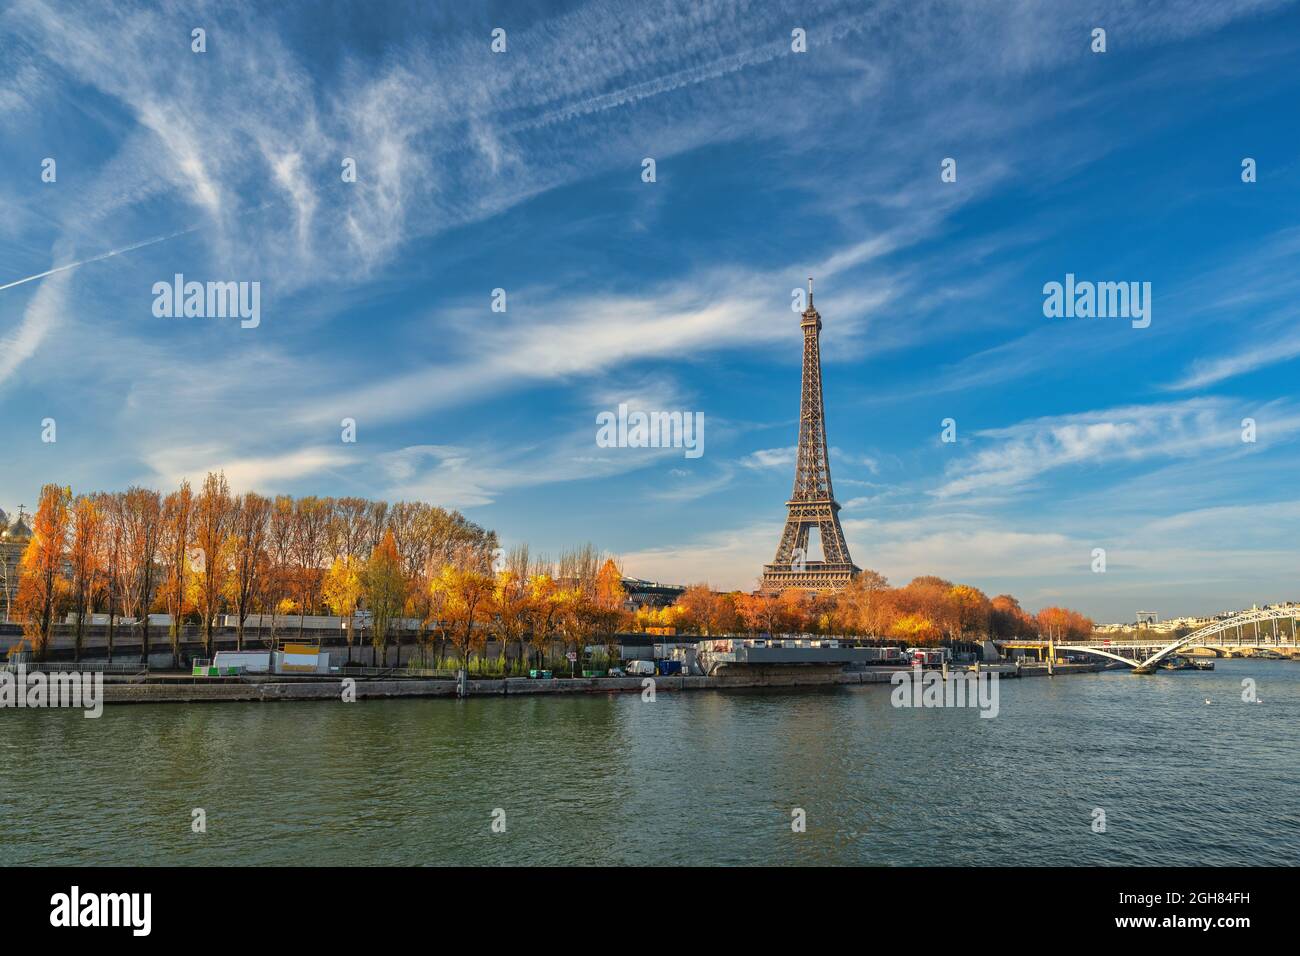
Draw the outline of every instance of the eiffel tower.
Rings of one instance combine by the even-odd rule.
[[[765,566],[759,590],[770,592],[793,588],[822,591],[841,590],[860,569],[852,562],[838,516],[840,508],[833,495],[827,450],[821,376],[819,338],[821,319],[813,304],[813,279],[809,277],[807,308],[802,314],[801,326],[804,337],[800,423],[794,487],[791,499],[787,502],[788,516],[773,563]],[[809,530],[817,527],[824,561],[807,560]]]

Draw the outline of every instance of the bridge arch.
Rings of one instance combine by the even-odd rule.
[[[1283,607],[1256,609],[1213,622],[1163,646],[1153,641],[1112,642],[1081,644],[1053,644],[1057,651],[1086,654],[1115,661],[1132,668],[1135,673],[1150,673],[1163,660],[1189,647],[1200,645],[1210,650],[1217,656],[1225,656],[1235,647],[1286,647],[1285,637],[1277,632],[1276,621],[1291,620],[1290,647],[1300,649],[1300,605],[1289,605]],[[1272,641],[1264,638],[1260,631],[1260,623],[1273,623]],[[1249,624],[1255,627],[1254,641],[1243,640],[1244,630]],[[1239,636],[1236,642],[1224,637],[1235,630]],[[1048,646],[1048,642],[1040,640],[1031,644],[1038,647]],[[1125,649],[1134,656],[1126,656]]]
[[[1094,646],[1080,645],[1057,645],[1055,649],[1059,651],[1075,653],[1085,653],[1110,659],[1124,664],[1130,667],[1138,668],[1140,661]]]
[[[1284,620],[1289,619],[1295,622],[1300,618],[1300,606],[1290,606],[1279,608],[1255,609],[1230,618],[1214,622],[1193,632],[1163,648],[1143,662],[1142,668],[1153,666],[1166,657],[1178,651],[1249,623],[1254,623],[1257,627],[1260,622]],[[1294,623],[1292,632],[1294,642],[1296,624]]]

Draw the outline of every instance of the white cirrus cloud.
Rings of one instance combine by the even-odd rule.
[[[1248,447],[1242,440],[1242,415],[1251,416],[1239,403],[1221,398],[1197,398],[1182,402],[1137,405],[1034,419],[1005,428],[976,431],[973,446],[980,449],[948,466],[943,483],[931,493],[940,499],[996,491],[1009,491],[1025,487],[1044,474],[1062,468],[1240,453]],[[1300,430],[1300,412],[1275,403],[1264,416],[1272,441],[1290,438]]]
[[[745,467],[757,469],[793,469],[797,452],[797,445],[788,447],[756,450],[740,459],[740,464]]]

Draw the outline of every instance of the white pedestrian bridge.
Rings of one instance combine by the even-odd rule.
[[[1271,650],[1290,655],[1300,652],[1295,635],[1300,625],[1300,605],[1291,606],[1253,610],[1212,623],[1171,641],[1167,638],[1154,636],[1150,639],[1110,641],[1106,640],[1067,644],[1055,643],[1043,640],[995,642],[1011,646],[1054,647],[1057,652],[1084,653],[1117,661],[1133,668],[1135,673],[1150,673],[1164,659],[1192,647],[1201,647],[1223,656],[1239,651]],[[1291,621],[1290,625],[1282,628],[1277,625],[1282,621]]]

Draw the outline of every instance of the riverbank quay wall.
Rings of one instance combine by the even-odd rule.
[[[354,633],[354,644],[349,648],[343,630],[304,628],[300,637],[295,618],[280,621],[275,644],[306,642],[316,646],[329,655],[331,667],[429,665],[429,659],[455,657],[455,647],[450,640],[427,637],[422,643],[418,632],[398,630],[391,634],[387,652],[377,652],[367,639],[369,634]],[[621,632],[613,635],[609,642],[620,647],[622,658],[654,659],[656,644],[692,644],[705,639],[695,635],[664,636]],[[179,629],[178,654],[182,666],[188,667],[192,661],[213,656],[204,650],[202,627],[186,624]],[[44,659],[49,668],[59,661],[73,661],[75,640],[72,625],[56,624]],[[150,625],[148,667],[155,669],[171,668],[174,658],[166,626]],[[140,633],[131,625],[119,625],[113,637],[113,661],[138,661],[141,655]],[[108,660],[107,627],[97,624],[87,627],[80,659],[86,662]],[[0,661],[4,660],[11,649],[30,649],[19,626],[11,623],[0,623]],[[246,651],[264,651],[273,646],[269,631],[247,628],[241,647]],[[235,629],[223,627],[214,630],[212,652],[239,650]],[[524,642],[512,641],[506,649],[508,658],[516,661],[535,650]],[[490,659],[503,653],[501,642],[490,638],[476,654]],[[784,653],[778,648],[746,649],[750,657]],[[848,651],[804,648],[801,652],[842,655]],[[603,638],[590,641],[596,647],[605,643]]]
[[[278,701],[341,700],[345,687],[343,680],[250,680],[197,678],[190,682],[105,682],[104,703],[193,703],[231,701]],[[899,668],[835,672],[793,667],[755,673],[720,676],[658,676],[653,678],[655,693],[700,690],[815,687],[888,683]],[[519,696],[576,693],[628,693],[645,691],[651,678],[629,678],[501,679],[468,681],[468,696]],[[358,700],[409,697],[456,697],[457,687],[455,680],[414,678],[358,679],[349,688]],[[1014,668],[984,667],[982,673],[999,673],[1004,677],[1046,676],[1048,668],[1022,667],[1017,674]],[[1106,668],[1099,664],[1056,665],[1056,675],[1097,672]]]
[[[381,666],[380,655],[369,642],[369,634],[356,633],[350,650],[343,632],[305,629],[300,634],[296,624],[282,625],[276,632],[275,645],[303,642],[319,646],[329,654],[331,666],[359,665]],[[400,666],[424,660],[429,643],[421,644],[416,633],[410,631],[391,634],[387,654],[387,666]],[[163,670],[172,666],[173,656],[168,627],[150,626],[148,666]],[[74,659],[75,638],[72,627],[61,624],[55,626],[47,651],[47,666]],[[142,650],[139,630],[129,625],[119,625],[114,635],[112,660],[139,660]],[[184,666],[195,659],[211,657],[204,649],[202,628],[195,625],[183,625],[178,642],[178,652]],[[86,629],[81,656],[82,661],[108,660],[107,628],[95,624]],[[28,649],[30,645],[16,624],[0,624],[0,660],[4,660],[11,648]],[[270,631],[248,628],[241,645],[245,651],[266,651],[272,646]],[[216,628],[213,635],[213,651],[236,651],[240,644],[233,628]],[[431,645],[449,656],[454,649],[450,641],[433,641]],[[500,653],[499,642],[489,641],[484,653],[494,656]],[[519,642],[511,645],[512,656],[520,656]]]
[[[350,650],[344,630],[338,629],[305,628],[300,632],[293,618],[280,622],[273,642],[270,629],[246,628],[242,644],[244,651],[259,651],[289,643],[317,644],[330,655],[331,665],[398,666],[425,660],[430,652],[450,657],[455,653],[455,646],[449,639],[432,636],[427,632],[399,628],[390,633],[385,665],[369,640],[369,632],[355,631]],[[634,633],[617,633],[611,641],[626,650],[624,656],[653,658],[653,647],[666,641],[689,644],[701,639],[692,634],[672,637]],[[170,666],[173,658],[169,628],[155,624],[149,627],[149,665],[158,669]],[[46,652],[48,661],[74,660],[75,627],[65,624],[55,624]],[[113,659],[140,658],[141,640],[137,626],[118,624],[113,637]],[[178,650],[183,662],[212,656],[204,650],[202,626],[187,624],[180,628]],[[107,626],[89,624],[83,638],[81,660],[106,660],[108,656]],[[0,661],[13,649],[31,648],[17,623],[0,623]],[[213,629],[213,651],[238,651],[239,645],[236,629],[224,626]],[[501,641],[489,637],[478,654],[494,658],[502,653]],[[529,644],[517,640],[509,642],[509,655],[513,660],[534,650]],[[593,639],[591,644],[603,644],[605,639]]]

